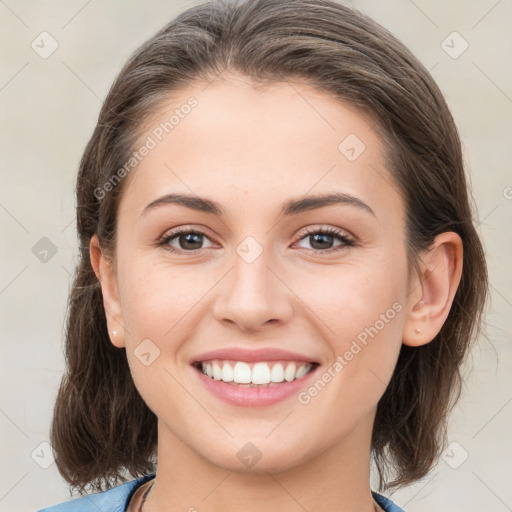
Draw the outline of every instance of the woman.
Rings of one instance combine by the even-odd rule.
[[[427,475],[443,448],[447,413],[459,393],[459,368],[478,330],[487,290],[487,276],[482,246],[474,228],[457,130],[439,88],[419,61],[385,29],[359,12],[330,0],[250,0],[242,2],[213,1],[188,9],[138,49],[119,74],[104,103],[95,130],[82,158],[77,183],[77,218],[81,255],[70,299],[66,352],[68,368],[57,397],[51,434],[58,470],[74,489],[101,491],[45,510],[157,511],[161,510],[244,511],[401,511],[395,503],[370,488],[371,458],[379,474],[379,491],[405,486]]]

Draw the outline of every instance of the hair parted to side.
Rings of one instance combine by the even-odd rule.
[[[117,207],[126,179],[101,197],[98,193],[133,153],[143,121],[148,119],[168,95],[200,80],[212,80],[225,70],[235,72],[263,85],[287,80],[306,82],[371,116],[387,149],[387,165],[405,201],[410,261],[414,264],[417,251],[430,247],[436,234],[453,230],[461,236],[465,252],[462,277],[447,320],[434,341],[416,349],[403,345],[392,379],[379,403],[372,438],[372,448],[380,479],[380,488],[404,486],[423,477],[432,468],[445,444],[447,414],[460,395],[460,366],[479,331],[488,288],[484,252],[473,222],[458,132],[444,98],[428,71],[392,34],[362,13],[332,0],[215,0],[187,9],[146,42],[128,60],[112,86],[100,112],[97,125],[81,159],[76,188],[80,257],[69,299],[65,352],[67,369],[58,392],[50,434],[58,469],[69,485],[84,494],[87,485],[93,490],[106,490],[124,480],[123,471],[137,477],[154,471],[157,439],[157,418],[143,401],[133,383],[124,349],[117,349],[109,340],[100,285],[90,263],[89,242],[96,232],[105,253],[115,255]]]

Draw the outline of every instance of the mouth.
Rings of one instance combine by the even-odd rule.
[[[191,364],[194,368],[212,380],[221,381],[232,386],[243,387],[269,387],[278,386],[298,380],[303,378],[317,368],[320,364],[316,362],[293,361],[287,360],[247,362],[242,361],[215,359],[200,361],[195,361]]]

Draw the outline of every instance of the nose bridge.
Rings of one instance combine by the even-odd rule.
[[[291,315],[292,307],[288,290],[281,282],[273,267],[275,266],[275,259],[270,249],[261,245],[254,237],[248,236],[236,248],[236,252],[233,256],[233,267],[222,288],[222,295],[218,297],[214,308],[217,319],[221,321],[228,320],[236,324],[243,330],[257,330],[264,327],[267,323],[286,320]]]

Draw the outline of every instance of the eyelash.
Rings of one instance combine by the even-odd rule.
[[[310,228],[296,241],[300,241],[314,234],[321,234],[336,237],[343,243],[333,248],[323,250],[313,249],[307,249],[305,250],[321,254],[327,254],[341,250],[356,245],[355,241],[339,230],[331,227],[321,229],[317,228]],[[182,234],[192,234],[202,236],[209,238],[205,233],[199,230],[191,229],[184,227],[180,227],[167,234],[157,242],[157,245],[165,248],[168,252],[179,254],[189,254],[200,255],[204,249],[186,251],[173,248],[168,244],[177,237]]]

